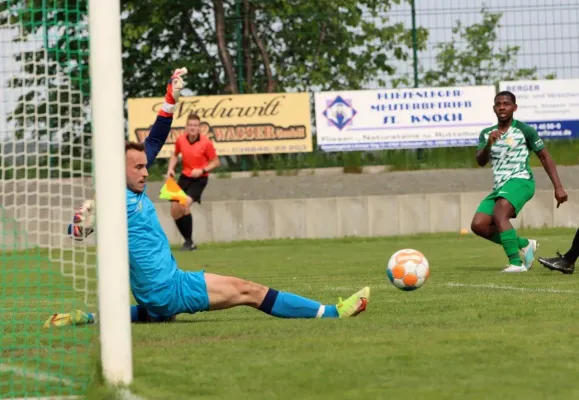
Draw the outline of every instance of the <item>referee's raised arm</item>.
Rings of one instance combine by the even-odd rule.
[[[178,179],[178,184],[188,196],[188,201],[185,206],[176,201],[172,201],[171,208],[171,213],[176,225],[184,239],[182,250],[191,251],[197,248],[193,240],[193,221],[190,208],[194,202],[201,203],[201,196],[208,182],[209,172],[221,165],[212,141],[200,132],[200,117],[193,113],[188,115],[185,131],[175,142],[175,149],[169,161],[167,176],[175,177],[175,168],[181,155],[182,171]]]

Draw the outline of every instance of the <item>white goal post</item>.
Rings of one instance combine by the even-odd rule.
[[[107,382],[114,385],[129,385],[133,380],[130,314],[130,306],[126,201],[124,110],[122,78],[122,61],[120,0],[89,0],[90,73],[91,95],[92,135],[94,166],[96,212],[96,227],[97,243],[99,324],[103,375]]]

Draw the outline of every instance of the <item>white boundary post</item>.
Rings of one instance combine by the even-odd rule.
[[[98,282],[98,297],[102,368],[105,380],[111,385],[129,385],[133,380],[131,338],[128,251],[126,204],[126,178],[125,173],[124,128],[121,44],[120,0],[89,0],[89,24],[91,99],[93,131],[92,141],[93,145],[95,189],[96,193],[96,219]]]

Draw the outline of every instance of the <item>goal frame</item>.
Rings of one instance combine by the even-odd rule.
[[[101,359],[103,376],[109,385],[130,385],[133,378],[131,336],[127,223],[126,210],[126,196],[124,112],[122,69],[121,23],[120,0],[89,0],[89,57],[91,100],[93,157],[94,165],[96,216],[98,291],[98,321],[100,332]]]

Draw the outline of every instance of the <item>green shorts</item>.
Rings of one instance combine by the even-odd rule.
[[[515,208],[515,217],[519,214],[525,204],[534,196],[535,188],[535,184],[534,180],[520,179],[516,178],[508,181],[499,189],[492,192],[482,200],[476,211],[478,213],[483,213],[489,215],[493,215],[494,206],[497,199],[502,198],[506,199]]]

